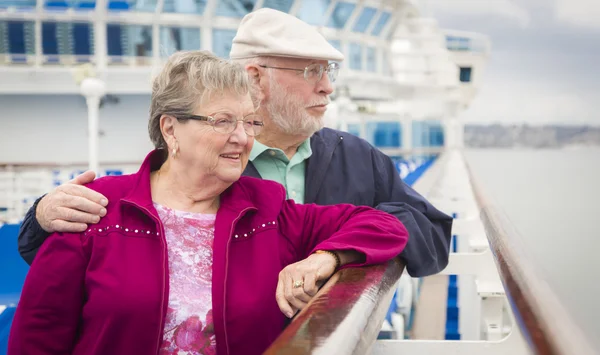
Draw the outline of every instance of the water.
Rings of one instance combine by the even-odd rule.
[[[485,191],[494,201],[503,214],[513,223],[533,261],[568,312],[596,347],[600,349],[600,322],[600,288],[597,284],[600,271],[600,147],[562,150],[470,150],[466,152],[467,161],[481,182]]]

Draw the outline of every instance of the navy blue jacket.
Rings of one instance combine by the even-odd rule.
[[[347,133],[326,128],[314,134],[311,140],[312,155],[308,160],[306,169],[305,192],[304,202],[325,205],[344,203],[370,206],[387,212],[397,217],[405,226],[409,233],[409,239],[404,251],[400,255],[406,264],[406,269],[412,277],[422,277],[437,273],[447,267],[451,234],[452,219],[434,207],[409,186],[402,181],[391,159],[364,140]],[[26,262],[31,263],[43,241],[47,238],[48,234],[41,229],[35,218],[35,205],[28,212],[22,225],[19,236],[19,251]],[[262,177],[250,162],[243,175],[255,177]]]

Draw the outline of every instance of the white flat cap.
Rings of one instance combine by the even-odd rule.
[[[263,8],[246,15],[242,20],[233,41],[230,53],[230,59],[241,59],[262,56],[270,56],[294,58],[300,58],[340,62],[344,60],[344,55],[334,47],[312,26],[289,14],[269,8]]]

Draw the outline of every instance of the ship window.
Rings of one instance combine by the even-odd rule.
[[[402,130],[401,125],[397,122],[379,122],[375,123],[369,123],[367,130],[373,132],[373,142],[376,147],[389,147],[387,148],[400,147],[401,145],[401,134]]]
[[[301,6],[298,12],[298,18],[311,25],[319,26],[323,24],[324,19],[324,15],[328,9],[330,5],[330,0],[301,0]]]
[[[356,43],[350,43],[349,48],[349,68],[353,70],[361,70],[362,68],[362,47],[360,44]]]
[[[44,61],[47,63],[59,62],[58,55],[77,55],[77,62],[89,62],[94,49],[93,40],[94,36],[92,24],[86,23],[53,22],[42,22],[42,52],[45,56]]]
[[[373,47],[367,47],[366,50],[367,57],[366,60],[366,70],[370,72],[376,72],[376,49]]]
[[[294,1],[295,0],[265,0],[263,6],[263,7],[267,8],[271,8],[277,10],[288,13],[289,12]]]
[[[173,13],[196,14],[202,14],[205,9],[207,0],[165,0],[163,8],[163,12],[168,13]]]
[[[335,7],[328,22],[327,26],[330,27],[340,29],[344,28],[345,25],[354,10],[356,6],[355,4],[347,3],[343,2],[339,2]]]
[[[460,81],[463,82],[468,83],[466,82],[471,82],[472,67],[460,67]]]
[[[120,57],[124,56],[129,57],[152,57],[152,27],[150,26],[133,25],[111,24],[107,24],[107,52],[109,56],[116,57]]]
[[[36,6],[36,0],[3,0],[1,1],[0,2],[0,8],[5,8],[12,7],[20,9],[34,9]]]
[[[232,17],[237,18],[241,18],[252,11],[254,7],[256,0],[220,0],[217,5],[216,14],[218,16]]]
[[[391,16],[392,15],[388,12],[383,12],[380,16],[378,20],[371,33],[371,34],[375,36],[379,36],[384,28],[385,26],[388,22]]]
[[[126,11],[149,12],[154,12],[157,4],[157,0],[108,0],[108,10],[113,11]]]
[[[338,50],[338,51],[343,52],[341,46],[341,41],[339,40],[328,40],[330,44]]]
[[[170,55],[177,51],[184,50],[199,50],[201,45],[201,35],[200,28],[172,27],[164,26],[160,28],[160,51],[161,56],[165,57]]]
[[[70,9],[76,9],[79,11],[92,10],[95,8],[96,2],[95,0],[38,0],[40,1],[44,1],[44,8],[49,11],[64,11]]]
[[[229,56],[233,39],[235,36],[236,32],[235,30],[219,29],[213,29],[213,52],[220,57],[225,58],[229,58]]]
[[[365,33],[368,27],[377,11],[375,8],[369,7],[365,7],[362,11],[355,24],[354,25],[353,30],[354,32]]]
[[[34,21],[0,21],[0,53],[11,54],[9,61],[15,63],[25,63],[28,61],[27,56],[35,53]]]

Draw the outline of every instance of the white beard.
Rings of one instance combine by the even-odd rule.
[[[270,98],[265,105],[273,123],[280,129],[282,133],[290,135],[296,135],[311,136],[324,127],[323,116],[317,117],[310,115],[305,108],[315,105],[328,104],[330,99],[322,99],[317,102],[304,106],[301,99],[295,94],[287,91],[272,78],[270,81]]]

